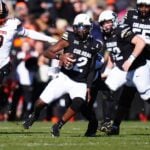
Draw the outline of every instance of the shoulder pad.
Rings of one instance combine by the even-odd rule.
[[[101,40],[97,40],[96,38],[96,41],[102,46],[103,46],[103,42]]]
[[[120,30],[119,28],[120,32],[120,36],[121,38],[125,38],[132,34],[132,30],[131,29],[128,25],[124,24],[123,24],[119,26]]]
[[[129,8],[128,11],[129,12],[135,12],[137,10],[133,8]]]
[[[67,31],[63,33],[62,37],[63,38],[61,39],[68,40],[68,35],[69,33]]]
[[[7,23],[9,23],[7,24],[13,26],[13,28],[18,28],[21,24],[22,26],[22,22],[17,18],[9,18]]]
[[[72,37],[74,33],[70,31],[67,31],[63,33],[62,38],[63,39],[68,41],[70,37]]]

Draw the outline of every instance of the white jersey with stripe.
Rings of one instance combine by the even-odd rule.
[[[5,23],[4,25],[0,26],[0,68],[4,66],[4,65],[8,63],[9,59],[10,49],[11,51],[12,42],[14,38],[14,37],[18,31],[18,27],[21,23],[18,19],[14,18],[10,19],[8,19]]]
[[[11,49],[12,44],[15,36],[17,33],[17,35],[26,36],[35,40],[39,40],[51,43],[53,43],[57,42],[57,40],[51,37],[47,36],[43,34],[32,30],[26,29],[21,25],[21,21],[19,19],[15,18],[9,18],[4,24],[0,26],[0,68],[1,68],[6,65],[9,61],[9,56]]]

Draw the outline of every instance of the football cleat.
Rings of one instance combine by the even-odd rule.
[[[60,135],[60,129],[59,124],[54,124],[51,129],[51,133],[52,137],[59,137]]]
[[[23,124],[24,129],[29,129],[33,124],[35,120],[34,114],[31,115],[27,118]]]
[[[109,135],[119,135],[120,131],[120,130],[119,126],[114,126],[114,125],[109,129],[111,130],[108,130],[106,134]]]
[[[96,135],[98,125],[98,121],[96,120],[94,121],[90,121],[88,125],[87,131],[85,132],[84,136],[89,137],[95,137]]]
[[[105,121],[101,123],[98,128],[99,131],[107,133],[111,128],[113,123],[112,121]]]

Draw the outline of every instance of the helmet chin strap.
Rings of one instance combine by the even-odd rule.
[[[138,13],[140,17],[144,19],[145,18],[149,17],[150,16],[150,12],[144,15],[138,10]]]
[[[81,37],[78,33],[77,35],[79,40],[83,42],[86,42],[89,36],[89,34],[85,37]]]
[[[104,30],[104,35],[106,36],[110,36],[114,34],[115,30],[115,29],[112,28],[112,30],[111,28],[109,32],[105,32]]]

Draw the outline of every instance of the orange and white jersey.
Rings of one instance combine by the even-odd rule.
[[[32,30],[26,29],[22,26],[21,25],[21,21],[19,19],[15,18],[10,18],[1,26],[0,27],[0,68],[1,68],[6,65],[9,61],[10,58],[9,57],[10,52],[13,41],[14,38],[16,34],[24,36],[26,36],[35,40],[39,40],[51,43],[53,43],[57,42],[57,40],[49,36],[45,35],[42,33],[37,32]]]
[[[14,18],[10,19],[8,19],[5,23],[4,25],[0,26],[0,68],[2,67],[9,62],[9,55],[11,48],[14,37],[16,35],[18,28],[18,27],[21,23],[18,19]]]

